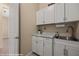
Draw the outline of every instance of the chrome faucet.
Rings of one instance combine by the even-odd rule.
[[[69,32],[69,28],[71,28],[72,32],[71,37],[74,37],[74,30],[73,26],[68,26],[67,30],[65,31],[68,32]],[[68,35],[67,37],[67,41],[69,39]]]

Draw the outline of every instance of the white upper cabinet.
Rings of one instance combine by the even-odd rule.
[[[54,5],[47,7],[38,11],[37,11],[36,15],[37,19],[37,25],[49,24],[54,23]]]
[[[44,10],[39,10],[36,14],[36,25],[40,25],[44,24]]]
[[[36,17],[37,15],[37,25],[49,24],[58,23],[71,22],[75,21],[79,21],[79,3],[56,3],[50,6],[45,8],[38,11]]]
[[[64,3],[66,4],[62,3],[56,3],[55,6],[55,23],[61,23],[68,22],[79,21],[79,3]]]
[[[64,3],[56,3],[55,6],[55,23],[60,23],[64,22]]]
[[[79,3],[66,3],[65,6],[65,10],[66,8],[65,12],[66,18],[66,22],[75,21],[79,21]]]
[[[44,15],[45,24],[50,24],[54,23],[54,5],[50,6],[46,8],[45,8],[44,12],[45,10]]]

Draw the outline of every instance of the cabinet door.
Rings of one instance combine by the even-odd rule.
[[[79,56],[79,46],[74,46],[76,45],[68,46],[67,44],[68,56]]]
[[[44,16],[44,10],[41,10],[37,12],[36,15],[36,21],[37,19],[36,25],[40,25],[44,24],[44,18],[43,20]]]
[[[52,56],[53,55],[52,46],[52,39],[46,38],[44,38],[44,56]]]
[[[56,3],[55,6],[55,23],[60,23],[64,22],[64,4],[62,3]]]
[[[54,56],[64,56],[64,48],[65,48],[63,44],[59,43],[56,43],[55,41],[54,46]]]
[[[79,3],[67,3],[65,4],[66,8],[65,6],[66,12],[65,10],[66,16],[66,22],[73,21],[79,21]]]
[[[37,37],[36,36],[32,36],[32,51],[36,53],[37,53]]]
[[[49,24],[54,23],[54,5],[53,5],[51,6],[50,6],[46,8],[45,7],[44,16],[45,24]]]
[[[38,40],[37,44],[37,48],[36,46],[38,52],[36,53],[38,54],[42,56],[43,56],[43,38],[42,37],[38,37],[37,41]]]

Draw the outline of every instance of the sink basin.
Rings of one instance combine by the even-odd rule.
[[[74,37],[68,37],[68,40],[71,41],[79,41],[79,40]],[[58,36],[60,37],[56,37],[54,38],[65,40],[67,40],[67,37],[65,36]]]
[[[75,41],[79,41],[79,40],[73,37],[71,37],[67,40]]]

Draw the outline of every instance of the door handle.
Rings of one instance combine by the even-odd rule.
[[[14,39],[19,39],[19,37],[15,37]]]
[[[19,37],[14,37],[14,39],[19,39]],[[7,37],[4,37],[6,38],[2,38],[5,39],[11,39]]]

